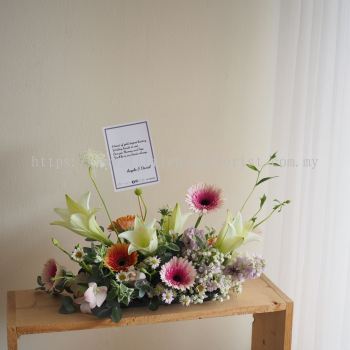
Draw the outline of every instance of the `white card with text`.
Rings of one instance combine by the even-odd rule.
[[[107,149],[107,154],[109,158],[114,186],[115,191],[130,189],[134,187],[138,187],[159,182],[159,178],[156,166],[154,154],[148,126],[147,121],[143,121],[134,123],[112,126],[103,128],[104,135]]]

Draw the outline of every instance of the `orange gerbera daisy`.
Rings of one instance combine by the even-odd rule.
[[[104,261],[104,265],[113,271],[119,272],[120,271],[126,271],[130,267],[136,264],[138,256],[137,252],[133,252],[129,256],[128,251],[129,244],[125,243],[116,243],[107,249],[106,255]]]
[[[132,230],[134,226],[135,216],[136,215],[126,215],[115,220],[113,223],[115,227],[119,233],[126,231]],[[108,229],[111,231],[115,230],[114,229],[112,225],[112,224],[108,226]]]

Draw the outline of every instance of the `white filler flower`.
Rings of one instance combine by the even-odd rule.
[[[95,151],[88,149],[87,151],[80,154],[80,158],[81,162],[89,167],[94,168],[106,168],[106,158],[104,153]]]

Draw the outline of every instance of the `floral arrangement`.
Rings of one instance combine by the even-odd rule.
[[[186,201],[192,213],[183,214],[178,203],[171,209],[166,207],[159,210],[160,218],[147,221],[147,207],[141,189],[135,190],[140,213],[136,215],[126,215],[113,220],[98,188],[94,172],[96,168],[103,168],[106,164],[105,155],[88,150],[80,158],[88,167],[88,173],[110,221],[106,231],[96,222],[96,214],[98,210],[90,207],[90,192],[83,195],[79,201],[75,201],[66,194],[66,209],[55,208],[55,212],[60,216],[60,220],[52,223],[66,228],[85,238],[88,246],[76,245],[72,251],[66,251],[56,239],[52,239],[53,244],[80,266],[76,275],[68,271],[53,259],[48,260],[38,278],[38,288],[52,294],[62,294],[60,313],[72,313],[79,310],[84,313],[91,313],[100,318],[110,318],[116,323],[122,318],[122,309],[129,306],[146,305],[152,310],[156,310],[160,304],[170,304],[179,303],[185,306],[202,303],[208,300],[224,301],[232,295],[241,293],[243,281],[258,278],[264,270],[265,262],[262,257],[241,252],[239,248],[247,243],[262,238],[256,229],[276,212],[280,212],[290,200],[282,201],[274,200],[271,210],[267,216],[259,218],[267,199],[265,194],[261,197],[257,211],[247,220],[243,221],[242,212],[258,185],[275,177],[262,177],[263,170],[268,166],[278,166],[275,153],[260,167],[247,163],[248,168],[256,173],[256,179],[253,187],[237,214],[233,216],[231,211],[227,211],[226,219],[220,230],[210,227],[201,227],[202,218],[223,206],[222,191],[217,187],[201,183],[193,186],[187,192]],[[186,222],[191,214],[197,215],[195,225],[185,227]]]

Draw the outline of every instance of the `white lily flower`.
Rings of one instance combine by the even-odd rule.
[[[119,234],[119,237],[127,240],[130,244],[128,249],[128,253],[130,254],[135,251],[139,251],[144,254],[149,254],[153,252],[157,249],[158,245],[158,241],[157,234],[155,226],[156,220],[153,220],[150,224],[146,224],[137,216],[136,216],[133,230],[123,232]]]
[[[66,195],[66,200],[67,208],[63,209],[59,208],[55,208],[54,211],[61,217],[62,221],[55,221],[50,224],[54,225],[62,226],[82,236],[95,240],[99,241],[107,245],[111,245],[112,243],[106,236],[96,221],[95,215],[98,209],[90,209],[89,202],[91,194],[90,192],[86,192],[81,198],[78,202],[74,201],[70,196]]]
[[[257,241],[261,240],[261,236],[257,234],[252,232],[254,224],[252,221],[244,222],[242,216],[239,211],[236,216],[232,221],[232,215],[228,210],[227,217],[225,223],[223,227],[220,231],[216,242],[215,247],[223,253],[227,253],[231,252],[235,250],[242,245],[253,241]]]
[[[181,210],[180,206],[177,202],[171,214],[171,215],[164,217],[163,229],[167,232],[167,233],[172,231],[178,234],[180,234],[183,232],[183,228],[187,220],[192,213],[181,214]]]

